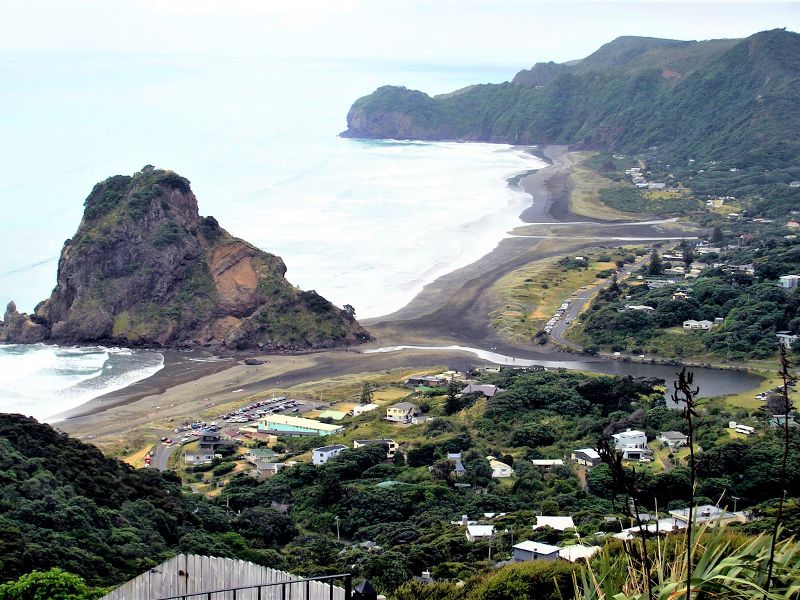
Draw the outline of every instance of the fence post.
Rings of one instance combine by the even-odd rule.
[[[352,600],[352,576],[348,574],[344,579],[344,586],[345,592],[344,596],[345,600]]]

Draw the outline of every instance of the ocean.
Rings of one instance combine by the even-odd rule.
[[[60,247],[77,229],[85,199],[95,182],[115,174],[130,174],[149,164],[173,170],[190,179],[202,215],[213,215],[229,232],[285,259],[288,280],[304,289],[314,289],[338,305],[352,304],[358,318],[381,316],[403,307],[427,282],[486,255],[514,225],[530,198],[505,184],[508,177],[544,164],[518,147],[484,144],[365,141],[340,138],[351,102],[386,82],[440,94],[477,82],[507,81],[523,65],[470,68],[361,61],[298,61],[265,59],[104,56],[86,54],[0,53],[0,80],[13,83],[0,92],[0,123],[5,141],[0,147],[0,196],[4,213],[0,223],[0,303],[14,299],[19,309],[29,311],[53,289]],[[164,364],[160,353],[120,349],[0,346],[0,409],[48,419],[91,398],[152,375]]]

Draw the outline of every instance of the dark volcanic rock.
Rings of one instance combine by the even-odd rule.
[[[132,176],[114,176],[96,185],[85,202],[85,212],[76,235],[64,244],[59,262],[56,288],[48,299],[38,305],[32,317],[18,314],[12,302],[0,330],[0,340],[25,343],[48,339],[60,343],[114,342],[128,345],[205,346],[234,349],[293,350],[341,346],[365,341],[371,338],[350,315],[312,291],[299,291],[285,279],[286,267],[282,260],[226,233],[213,217],[201,217],[188,180],[172,172],[147,167]]]

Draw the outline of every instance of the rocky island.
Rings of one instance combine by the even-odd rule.
[[[340,309],[314,291],[300,291],[287,281],[284,260],[227,233],[212,216],[201,217],[188,180],[173,172],[148,166],[132,176],[116,175],[96,185],[85,201],[85,211],[77,233],[63,245],[58,267],[57,284],[50,297],[38,305],[32,315],[20,314],[11,301],[0,324],[0,342],[31,343],[46,341],[63,344],[98,342],[140,346],[202,347],[283,351],[343,346],[368,341],[370,337],[354,318],[354,311]]]

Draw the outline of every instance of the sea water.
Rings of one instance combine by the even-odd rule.
[[[476,68],[353,61],[281,61],[262,59],[147,57],[7,53],[0,55],[0,81],[14,82],[0,93],[0,125],[4,138],[0,150],[0,303],[14,299],[19,309],[29,311],[53,289],[60,247],[79,225],[85,199],[95,182],[115,174],[131,174],[147,164],[174,170],[191,181],[202,215],[213,215],[229,232],[285,259],[288,279],[303,289],[314,289],[338,305],[352,304],[358,318],[385,315],[404,306],[425,284],[488,253],[513,226],[530,198],[507,185],[506,178],[544,164],[518,147],[483,144],[395,142],[341,139],[336,135],[346,128],[346,115],[352,101],[387,82],[441,94],[474,82],[497,82],[509,79],[520,66]],[[160,355],[107,349],[0,346],[0,411],[16,410],[44,417],[151,374],[162,362]]]
[[[121,389],[134,382],[150,376],[163,367],[163,355],[156,352],[118,348],[94,347],[60,347],[52,345],[35,344],[31,345],[10,345],[0,346],[0,412],[17,412],[42,420],[57,421],[57,415],[102,394]]]

